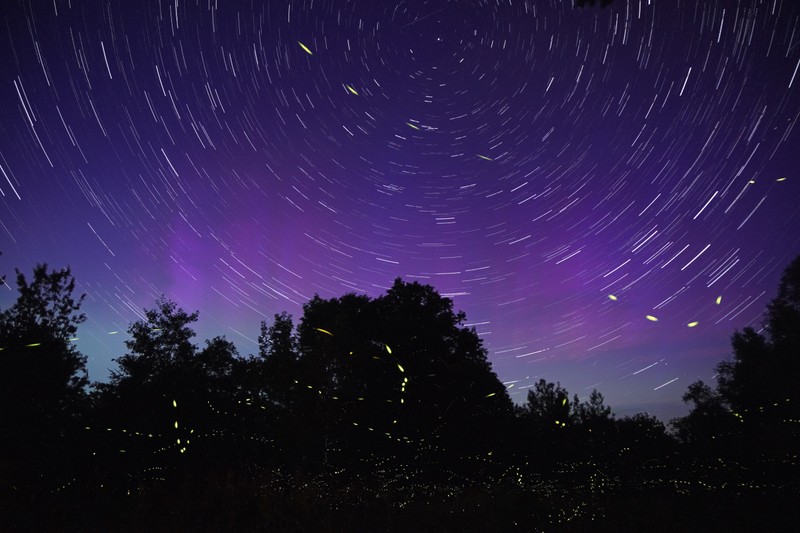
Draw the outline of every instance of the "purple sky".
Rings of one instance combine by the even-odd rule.
[[[682,2],[617,0],[610,8],[571,8],[571,1],[326,1],[286,2],[187,0],[81,2],[12,0],[0,6],[0,95],[0,271],[7,275],[46,260],[53,267],[70,266],[87,298],[78,347],[89,356],[90,378],[103,380],[124,348],[125,331],[162,292],[188,310],[200,310],[199,339],[223,333],[245,354],[255,352],[259,322],[284,309],[299,318],[301,304],[315,294],[331,298],[351,291],[378,296],[398,277],[427,283],[454,300],[485,341],[495,370],[518,401],[539,377],[558,382],[583,397],[596,386],[619,416],[645,410],[666,419],[686,412],[679,398],[693,380],[713,381],[713,365],[730,354],[729,339],[736,327],[757,326],[785,266],[800,252],[800,132],[800,4],[792,0]],[[5,308],[16,296],[5,288],[0,303]]]

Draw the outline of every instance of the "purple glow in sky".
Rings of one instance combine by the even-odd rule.
[[[693,380],[713,381],[713,365],[730,354],[729,339],[735,328],[757,326],[784,268],[800,251],[800,134],[800,4],[792,0],[691,1],[617,0],[609,7],[574,8],[570,0],[277,2],[213,0],[12,1],[2,2],[0,44],[2,107],[0,111],[0,273],[29,272],[36,262],[70,267],[87,299],[78,347],[89,356],[90,378],[103,381],[124,349],[125,330],[162,293],[189,311],[200,310],[199,339],[224,333],[245,354],[255,352],[259,322],[285,310],[299,317],[305,300],[354,292],[378,296],[397,278],[426,283],[453,299],[483,339],[496,372],[518,402],[538,378],[559,382],[581,398],[597,387],[619,416],[645,410],[666,419],[686,412],[679,398]],[[0,306],[6,307],[16,296],[4,288]]]

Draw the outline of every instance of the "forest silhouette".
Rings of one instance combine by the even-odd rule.
[[[617,419],[596,390],[582,401],[558,384],[540,380],[528,391],[526,402],[516,406],[493,371],[480,337],[433,287],[397,280],[385,294],[375,298],[354,294],[308,301],[297,324],[284,312],[261,324],[257,354],[241,356],[232,342],[220,336],[195,345],[193,326],[199,316],[162,297],[128,328],[127,348],[106,382],[89,382],[85,358],[73,341],[85,318],[70,270],[36,266],[31,279],[16,271],[17,301],[0,315],[0,530],[141,531],[800,531],[800,513],[797,509],[800,439],[800,256],[787,267],[760,331],[747,328],[732,335],[733,358],[718,363],[715,386],[696,381],[683,396],[692,411],[667,425],[645,413]]]

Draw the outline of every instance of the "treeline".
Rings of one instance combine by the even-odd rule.
[[[582,401],[557,384],[541,380],[529,390],[525,404],[515,405],[492,369],[481,340],[449,300],[429,286],[398,281],[377,299],[353,294],[326,300],[316,296],[304,306],[299,324],[284,312],[261,324],[258,354],[242,356],[224,336],[196,345],[192,325],[199,317],[162,298],[128,329],[127,350],[106,382],[89,383],[85,357],[74,346],[78,327],[85,319],[70,271],[37,266],[30,280],[17,271],[18,300],[0,314],[0,517],[13,530],[187,530],[317,531],[670,530],[772,525],[773,529],[798,525],[798,511],[788,503],[797,496],[800,425],[800,257],[787,268],[760,333],[750,329],[733,334],[734,359],[720,363],[715,389],[701,382],[691,385],[683,400],[692,404],[691,414],[666,425],[646,413],[616,419],[598,390]]]

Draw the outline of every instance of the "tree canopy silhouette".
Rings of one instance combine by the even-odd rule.
[[[365,439],[360,429],[348,430],[345,436],[340,430],[362,425],[382,435],[387,433],[398,439],[429,442],[446,447],[454,443],[490,451],[490,437],[483,438],[481,429],[489,432],[496,430],[498,422],[512,413],[512,404],[505,388],[491,369],[486,350],[474,330],[464,327],[465,314],[453,311],[452,301],[439,295],[432,287],[397,279],[386,294],[374,299],[354,294],[327,300],[316,297],[306,304],[298,330],[300,389],[307,388],[309,393],[299,399],[298,409],[323,430],[317,434],[323,455],[334,439],[357,447],[372,441],[377,444],[381,439]]]
[[[36,265],[30,282],[18,269],[16,280],[19,297],[11,307],[0,313],[0,359],[3,368],[0,377],[0,402],[5,406],[4,415],[13,415],[25,420],[24,426],[75,414],[81,406],[88,380],[85,357],[75,347],[73,341],[78,325],[85,320],[85,315],[79,312],[84,296],[74,298],[75,281],[68,269],[49,271],[46,264]]]
[[[686,442],[713,452],[723,448],[745,458],[772,456],[786,459],[796,454],[796,443],[800,437],[800,321],[800,257],[796,257],[785,270],[778,287],[777,296],[768,304],[762,330],[757,331],[749,327],[734,333],[732,339],[733,359],[720,362],[716,367],[717,381],[715,389],[700,381],[692,384],[683,398],[685,402],[693,404],[689,415],[673,422],[679,436]],[[770,446],[762,446],[766,439]]]
[[[86,357],[77,350],[73,342],[78,326],[85,318],[80,309],[84,296],[74,297],[75,281],[68,268],[50,271],[45,263],[35,266],[31,280],[16,270],[17,301],[10,307],[0,312],[0,480],[0,501],[15,502],[14,497],[27,491],[33,494],[46,493],[55,489],[75,474],[77,447],[77,428],[86,406],[86,387],[89,383],[86,368]],[[5,490],[13,487],[12,494]]]
[[[198,312],[188,313],[162,296],[153,309],[146,310],[144,318],[128,327],[130,338],[125,342],[128,352],[116,360],[118,368],[112,371],[110,382],[96,384],[94,423],[95,428],[108,428],[108,432],[95,446],[95,453],[102,454],[115,471],[115,479],[107,482],[121,492],[136,490],[152,481],[154,468],[163,478],[165,472],[172,471],[172,477],[181,480],[202,465],[206,472],[232,467],[239,468],[238,459],[252,451],[251,446],[242,444],[263,421],[259,412],[250,417],[228,416],[231,412],[253,397],[252,386],[258,373],[254,358],[241,358],[234,344],[222,337],[214,337],[201,348],[191,342],[195,335],[191,325],[198,320]],[[225,455],[232,447],[239,447],[238,454]]]
[[[261,324],[257,354],[243,357],[224,336],[194,344],[197,312],[188,312],[164,297],[128,328],[126,348],[108,382],[87,387],[86,358],[71,344],[83,317],[69,270],[52,271],[37,265],[32,281],[17,272],[18,301],[0,314],[0,422],[12,431],[0,431],[0,520],[11,529],[109,530],[124,522],[134,529],[296,530],[336,519],[332,530],[476,529],[512,529],[526,523],[547,530],[597,530],[599,523],[628,525],[614,530],[653,530],[652,514],[630,509],[661,506],[669,517],[662,530],[720,527],[766,528],[798,521],[797,511],[785,504],[797,493],[798,349],[800,345],[800,257],[787,268],[761,331],[746,329],[733,335],[734,360],[719,363],[716,387],[694,382],[683,398],[694,405],[690,414],[672,424],[684,445],[679,447],[661,421],[645,413],[616,418],[597,389],[583,399],[542,378],[532,386],[523,405],[515,406],[490,364],[480,338],[449,300],[430,286],[398,280],[378,297],[354,294],[307,301],[298,324],[285,312]],[[86,501],[93,502],[94,513],[82,513]],[[696,511],[708,518],[698,525]],[[765,525],[762,509],[771,510]]]

